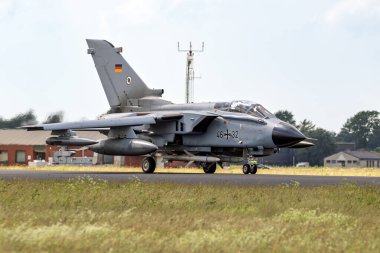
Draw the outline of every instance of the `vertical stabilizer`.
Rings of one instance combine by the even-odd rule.
[[[97,71],[109,103],[111,107],[135,105],[134,101],[143,97],[150,96],[154,96],[161,97],[163,91],[162,89],[156,90],[148,88],[142,80],[121,55],[122,49],[120,48],[115,48],[112,44],[105,40],[98,40],[86,39],[89,48],[88,53],[92,55]]]

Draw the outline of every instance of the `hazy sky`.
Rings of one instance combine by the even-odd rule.
[[[201,102],[246,99],[259,102],[273,112],[283,109],[292,111],[298,121],[306,118],[311,120],[318,126],[335,131],[339,130],[347,118],[362,110],[380,110],[380,0],[277,0],[255,1],[199,0],[94,0],[88,1],[66,0],[0,0],[0,116],[7,118],[32,108],[40,120],[44,120],[49,113],[64,109],[66,120],[91,119],[108,110],[108,104],[91,57],[86,54],[86,38],[105,39],[117,46],[124,46],[123,55],[150,88],[165,88],[164,98],[176,102],[184,102],[185,54],[177,52],[177,40],[185,47],[191,39],[195,48],[205,41],[205,52],[195,56],[196,73],[203,77],[195,82],[195,102]]]

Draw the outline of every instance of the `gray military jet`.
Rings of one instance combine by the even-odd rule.
[[[87,39],[88,53],[92,56],[104,90],[111,108],[110,113],[106,114],[95,120],[25,126],[28,131],[39,130],[52,131],[53,137],[48,138],[46,142],[51,145],[66,146],[87,146],[91,150],[101,154],[127,156],[143,155],[142,170],[146,173],[154,173],[156,166],[156,158],[160,157],[165,161],[181,161],[194,162],[203,169],[205,173],[215,173],[216,165],[224,162],[243,165],[243,173],[248,174],[257,172],[257,165],[249,165],[248,160],[253,157],[267,156],[277,153],[282,147],[301,148],[313,146],[300,131],[293,126],[278,119],[260,104],[244,100],[221,102],[178,104],[162,99],[163,89],[150,89],[136,73],[121,55],[122,48],[115,48],[109,41]],[[108,138],[98,141],[79,138],[75,135],[76,130],[90,130],[101,131],[107,134]]]

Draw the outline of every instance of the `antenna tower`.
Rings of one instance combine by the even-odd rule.
[[[202,49],[200,50],[195,50],[192,48],[192,44],[190,41],[189,45],[189,49],[180,49],[180,45],[178,41],[178,52],[187,52],[186,67],[186,86],[185,95],[186,103],[193,103],[194,101],[194,78],[201,78],[199,77],[195,77],[194,74],[194,68],[193,64],[194,60],[194,52],[203,52],[204,50],[204,42],[202,42]]]

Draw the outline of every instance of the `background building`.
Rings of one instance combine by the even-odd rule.
[[[378,153],[371,152],[365,151],[342,151],[327,157],[325,158],[324,159],[324,166],[327,167],[373,167],[380,168],[380,154]]]
[[[47,161],[53,157],[53,153],[59,150],[59,147],[47,145],[45,142],[47,138],[51,136],[49,131],[28,131],[20,129],[10,129],[8,130],[0,130],[0,165],[27,165],[29,161],[39,160],[43,160]],[[105,136],[95,131],[82,131],[77,133],[79,137],[81,137],[96,140],[105,138]],[[74,157],[93,157],[95,153],[87,149],[80,150],[80,147],[69,147],[69,149],[78,149]],[[98,159],[100,164],[103,160]],[[113,156],[112,158],[112,164],[113,162]]]

